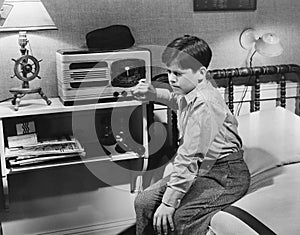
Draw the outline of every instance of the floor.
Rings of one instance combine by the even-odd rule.
[[[66,167],[59,169],[54,169],[44,170],[40,172],[31,172],[27,174],[16,175],[10,178],[9,183],[9,193],[10,199],[9,210],[0,212],[1,218],[3,235],[25,235],[30,234],[49,235],[84,234],[88,235],[111,234],[117,234],[123,232],[123,234],[133,234],[131,226],[135,223],[134,200],[136,194],[130,193],[130,186],[128,179],[122,175],[117,175],[117,179],[114,185],[108,185],[102,182],[89,171],[81,167]]]

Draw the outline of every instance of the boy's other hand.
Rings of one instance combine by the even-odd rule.
[[[139,100],[155,100],[156,96],[156,90],[152,84],[148,84],[145,79],[141,79],[138,84],[134,87],[132,87],[131,92],[134,97],[135,98]]]
[[[173,215],[175,211],[175,208],[166,205],[162,203],[161,204],[157,209],[154,215],[153,220],[153,225],[154,229],[158,235],[162,235],[160,234],[167,235],[168,233],[168,225],[170,229],[173,232],[175,228],[173,220]]]

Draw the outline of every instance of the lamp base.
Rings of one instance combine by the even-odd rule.
[[[239,40],[241,47],[247,50],[251,49],[253,47],[254,43],[256,40],[255,30],[251,28],[247,28],[249,29],[245,29],[241,34]]]
[[[27,94],[31,94],[36,93],[40,94],[41,98],[43,98],[49,106],[52,103],[51,100],[49,100],[47,96],[43,93],[42,88],[38,87],[39,88],[13,88],[9,90],[10,92],[14,94],[14,96],[12,102],[12,103],[14,106],[15,111],[18,111],[21,99],[23,97]]]

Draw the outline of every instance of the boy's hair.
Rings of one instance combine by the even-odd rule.
[[[162,62],[168,66],[170,66],[171,63],[176,62],[178,66],[182,69],[191,69],[195,72],[203,66],[207,68],[211,60],[212,52],[208,44],[204,40],[194,36],[185,35],[185,36],[174,39],[170,44],[168,44],[162,55]]]

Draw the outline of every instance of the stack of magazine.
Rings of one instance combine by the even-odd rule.
[[[48,139],[40,141],[35,144],[16,147],[10,148],[6,148],[5,157],[7,162],[10,167],[20,167],[25,166],[45,163],[64,160],[77,159],[81,157],[85,156],[85,152],[83,148],[80,144],[78,140],[72,137],[68,136],[69,137],[62,137],[58,139]]]

